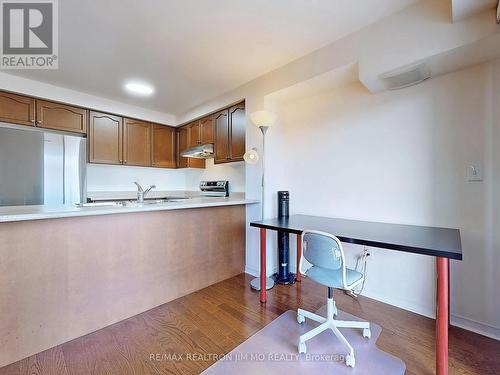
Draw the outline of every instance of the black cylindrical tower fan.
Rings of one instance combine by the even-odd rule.
[[[295,282],[295,274],[290,273],[289,258],[289,233],[281,231],[278,231],[277,235],[278,257],[278,272],[276,276],[276,282],[280,284],[291,284]],[[289,191],[278,191],[278,218],[289,217]]]

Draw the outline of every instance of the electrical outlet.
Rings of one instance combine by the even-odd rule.
[[[364,245],[363,250],[359,255],[358,253],[357,259],[362,260],[363,258],[371,255],[371,252],[369,248],[365,246]]]
[[[469,165],[467,169],[467,181],[471,182],[472,181],[483,181],[483,177],[482,170],[481,166],[477,165]]]

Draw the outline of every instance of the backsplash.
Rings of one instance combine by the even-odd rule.
[[[218,165],[214,164],[213,159],[208,159],[206,169],[166,169],[139,167],[106,165],[90,164],[87,165],[87,191],[134,191],[136,188],[133,182],[138,181],[142,186],[157,185],[156,190],[193,190],[198,191],[200,180],[230,180],[230,192],[245,192],[245,163],[241,162]]]

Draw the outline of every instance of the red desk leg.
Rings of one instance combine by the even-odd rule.
[[[267,298],[266,283],[266,229],[261,227],[260,232],[260,302],[265,303]]]
[[[449,259],[447,258],[437,257],[437,295],[436,318],[436,375],[448,375],[448,340],[449,298]]]
[[[302,249],[302,235],[298,234],[297,235],[297,250],[296,269],[296,280],[297,282],[301,282],[301,275],[299,270],[299,266],[301,257]]]

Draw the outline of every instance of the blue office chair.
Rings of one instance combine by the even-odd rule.
[[[345,357],[346,365],[354,368],[355,364],[354,350],[338,328],[356,328],[363,329],[363,335],[366,339],[371,337],[370,322],[336,320],[337,310],[333,297],[333,289],[340,289],[349,291],[359,284],[363,282],[364,275],[354,270],[346,268],[343,247],[338,238],[328,233],[311,230],[307,230],[302,233],[303,251],[299,265],[299,272],[313,281],[328,287],[327,312],[327,318],[301,309],[297,310],[297,321],[301,324],[308,318],[321,324],[308,332],[300,336],[298,346],[299,353],[306,353],[306,341],[326,330],[331,329],[338,339],[348,348],[349,352]]]

